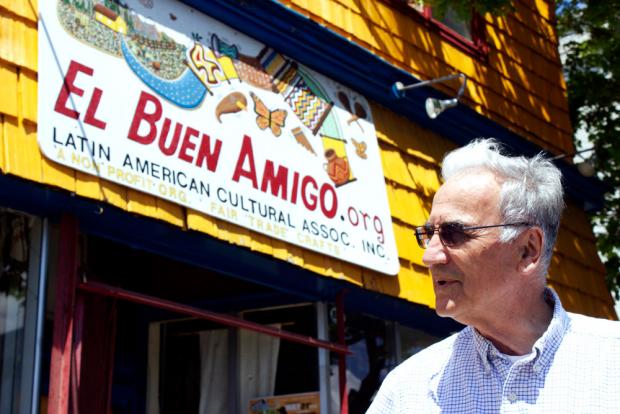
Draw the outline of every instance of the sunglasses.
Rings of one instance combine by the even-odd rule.
[[[441,242],[444,246],[451,247],[455,247],[474,237],[473,235],[467,232],[483,229],[499,227],[514,226],[530,226],[531,224],[526,222],[510,223],[494,225],[478,226],[465,226],[461,223],[453,222],[447,222],[437,225],[425,224],[414,229],[417,241],[420,247],[424,249],[428,246],[434,234],[437,230]]]

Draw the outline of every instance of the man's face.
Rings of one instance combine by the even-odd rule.
[[[512,295],[518,287],[519,279],[517,273],[518,252],[513,243],[501,243],[499,239],[501,228],[489,228],[468,232],[472,237],[457,246],[446,247],[440,240],[436,231],[423,255],[423,262],[430,268],[436,297],[436,311],[441,316],[448,316],[462,323],[473,325],[493,317],[493,310],[501,307],[503,302]],[[456,222],[468,226],[496,225],[502,223],[499,212],[500,183],[492,173],[484,171],[471,171],[451,178],[439,189],[434,198],[428,224],[435,225],[450,222]]]

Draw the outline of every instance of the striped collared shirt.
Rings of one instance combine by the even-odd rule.
[[[367,413],[372,414],[395,413],[548,413],[603,413],[620,412],[620,323],[568,313],[563,308],[555,292],[548,288],[547,293],[554,302],[553,317],[545,333],[535,342],[531,354],[513,363],[490,342],[470,326],[459,333],[431,346],[411,357],[391,372],[386,378]]]

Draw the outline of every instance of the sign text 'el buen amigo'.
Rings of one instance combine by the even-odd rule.
[[[44,155],[55,162],[170,201],[272,237],[388,274],[397,274],[399,266],[377,140],[370,108],[364,97],[190,7],[176,1],[52,0],[40,2],[39,55],[39,103],[38,142]]]

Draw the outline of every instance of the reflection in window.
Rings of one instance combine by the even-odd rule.
[[[464,20],[457,15],[453,9],[448,8],[445,14],[442,18],[438,18],[436,19],[465,38],[471,41],[472,39],[471,20]]]
[[[0,413],[19,412],[21,390],[23,358],[25,314],[29,263],[30,259],[30,236],[33,219],[26,216],[0,209],[0,376]]]
[[[401,326],[396,323],[379,319],[364,314],[346,313],[345,336],[346,343],[352,353],[346,358],[347,370],[346,376],[349,408],[349,414],[365,413],[381,384],[389,372],[408,357],[441,339],[430,335],[422,331]],[[331,387],[331,412],[339,412],[338,357],[332,354],[330,383]],[[330,333],[332,342],[336,340],[336,326],[335,313],[333,310],[330,314]]]
[[[424,3],[422,0],[406,0],[407,5],[412,8],[416,9],[418,12],[423,13],[425,8]]]
[[[430,6],[426,6],[422,0],[405,0],[408,7],[409,7],[417,11],[422,16],[427,19],[435,21],[450,29],[469,41],[473,41],[472,24],[472,19],[464,19],[458,15],[452,7],[447,7],[444,15],[441,16],[433,10]]]
[[[416,329],[401,325],[398,328],[400,348],[400,361],[403,361],[441,339],[431,335],[421,330]]]

